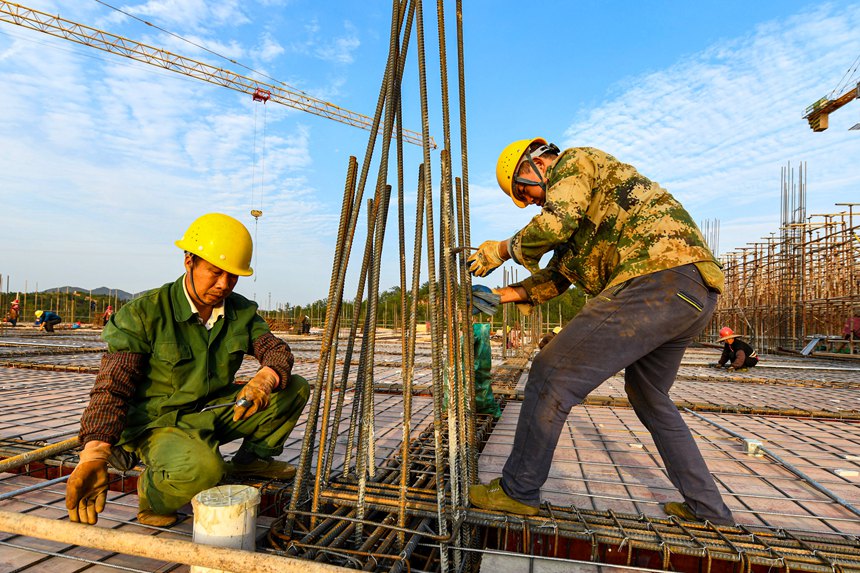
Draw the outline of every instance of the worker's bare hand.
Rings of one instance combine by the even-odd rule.
[[[264,410],[268,407],[271,393],[278,385],[279,381],[277,373],[270,368],[263,367],[240,391],[237,396],[237,400],[246,400],[242,404],[238,403],[234,406],[234,412],[233,421],[237,422],[248,418],[257,412]]]

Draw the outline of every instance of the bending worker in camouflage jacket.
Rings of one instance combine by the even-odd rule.
[[[239,220],[215,212],[196,219],[176,245],[184,251],[185,275],[128,303],[110,317],[102,336],[108,346],[81,421],[80,440],[84,445],[79,461],[67,484],[66,503],[71,521],[94,524],[105,505],[108,482],[107,463],[122,471],[133,468],[139,459],[147,466],[138,478],[139,523],[167,528],[178,520],[177,511],[201,491],[214,486],[228,473],[286,480],[294,476],[296,467],[272,458],[280,453],[309,396],[307,380],[291,373],[294,360],[287,344],[273,335],[257,311],[257,304],[232,291],[239,277],[251,275],[252,238]],[[262,365],[254,377],[241,387],[233,382],[246,354],[252,354]],[[221,444],[242,438],[243,442],[230,463],[225,463],[218,450]],[[207,406],[227,404],[243,399],[234,406],[205,410]]]
[[[525,281],[497,290],[502,302],[515,302],[524,311],[563,293],[573,284],[592,296],[581,310],[535,357],[529,376],[511,454],[504,467],[502,478],[470,487],[470,502],[477,507],[530,515],[539,513],[540,487],[546,481],[559,436],[570,410],[605,380],[624,368],[626,393],[640,421],[650,431],[671,480],[685,501],[664,504],[665,512],[688,520],[705,519],[717,524],[735,523],[691,435],[669,393],[686,348],[708,323],[723,283],[722,273],[696,225],[680,204],[664,189],[610,155],[593,148],[574,148],[561,151],[541,138],[514,142],[503,151],[497,165],[497,179],[504,192],[521,208],[533,203],[543,210],[508,241],[485,241],[469,259],[471,273],[484,276],[511,258],[533,273]],[[544,269],[538,267],[541,257],[552,250],[552,257]]]

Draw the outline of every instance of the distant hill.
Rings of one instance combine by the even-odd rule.
[[[107,287],[100,287],[96,289],[92,289],[92,295],[108,296],[108,295],[112,296],[116,295],[118,299],[125,301],[133,299],[135,295],[122,290],[114,289],[110,289]],[[62,293],[69,292],[90,293],[90,290],[85,288],[70,286],[62,286],[44,290],[43,293],[52,293],[57,292]]]

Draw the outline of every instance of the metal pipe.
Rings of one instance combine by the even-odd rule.
[[[66,481],[69,479],[70,475],[66,475],[50,480],[44,481],[9,492],[0,495],[0,501],[33,491],[46,488]]]
[[[122,530],[109,529],[0,510],[0,531],[128,555],[230,571],[234,573],[348,573],[351,569],[320,563],[313,563],[279,556],[198,544],[188,541],[127,532]]]
[[[31,462],[40,461],[59,453],[67,451],[78,447],[80,444],[78,437],[72,438],[22,454],[10,457],[0,461],[0,472],[5,472],[14,469]]]

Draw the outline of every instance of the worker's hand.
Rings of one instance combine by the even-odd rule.
[[[107,466],[107,461],[112,447],[106,442],[90,441],[80,453],[79,462],[69,478],[66,489],[66,505],[71,521],[93,525],[97,523],[98,515],[105,507],[109,481]]]
[[[473,309],[472,313],[475,314],[482,312],[489,315],[494,315],[500,303],[500,296],[489,288],[483,285],[473,285],[471,301]]]
[[[470,263],[469,270],[472,275],[483,277],[504,263],[504,261],[499,253],[500,241],[489,240],[482,243],[479,247],[477,251],[467,258],[467,262]]]
[[[529,316],[534,309],[534,305],[528,302],[519,302],[514,306],[525,316]]]
[[[268,407],[271,393],[279,385],[279,378],[276,372],[272,369],[264,366],[249,382],[242,387],[237,396],[237,400],[243,399],[252,403],[244,406],[237,404],[234,407],[234,412],[233,421],[236,422],[247,419],[255,413],[264,410]]]

